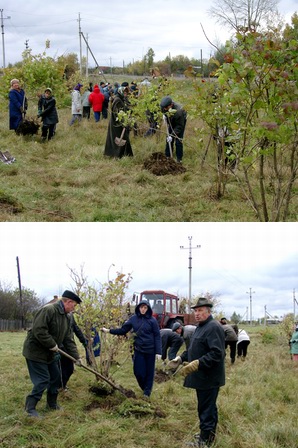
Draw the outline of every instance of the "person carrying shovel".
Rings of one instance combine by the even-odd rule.
[[[122,86],[118,88],[117,92],[114,97],[111,108],[111,112],[105,146],[104,155],[115,158],[121,158],[125,156],[133,157],[133,151],[131,146],[129,134],[130,130],[129,126],[125,126],[119,119],[118,113],[122,112],[127,113],[131,108],[128,98],[129,88]]]
[[[70,320],[67,315],[74,311],[75,307],[81,303],[81,299],[74,292],[66,290],[62,295],[62,299],[54,303],[48,304],[39,309],[34,318],[32,327],[28,332],[23,347],[23,356],[25,357],[30,377],[33,384],[33,388],[30,394],[26,397],[25,408],[28,415],[32,417],[40,417],[35,407],[42,397],[44,391],[47,390],[47,408],[51,410],[59,410],[60,408],[57,402],[58,393],[61,383],[61,376],[59,366],[59,346],[63,345],[67,351],[74,359],[77,365],[82,365],[81,361],[73,336]]]
[[[187,114],[185,110],[178,104],[174,102],[170,96],[166,96],[161,100],[160,107],[162,112],[167,129],[167,134],[165,152],[166,157],[173,157],[174,145],[176,146],[176,158],[178,163],[182,163],[183,153],[183,138],[186,125],[187,118]]]

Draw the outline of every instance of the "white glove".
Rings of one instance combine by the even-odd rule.
[[[78,366],[82,366],[82,359],[80,358],[76,360],[75,364]]]
[[[51,351],[58,352],[58,345],[57,344],[52,348],[50,348]]]
[[[168,367],[172,368],[177,369],[178,367],[182,362],[182,360],[180,356],[178,356],[176,357],[167,364]]]
[[[171,143],[172,141],[172,137],[169,135],[166,140],[168,142],[166,143]]]
[[[110,331],[110,330],[104,327],[100,329],[102,330],[101,331],[105,333],[109,333]]]
[[[162,355],[158,354],[156,356],[156,361],[162,360],[161,359]]]

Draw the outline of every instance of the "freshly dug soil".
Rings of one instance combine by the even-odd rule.
[[[184,166],[180,163],[176,162],[173,158],[166,157],[163,153],[159,152],[151,153],[151,156],[147,158],[144,162],[143,167],[149,171],[153,174],[159,176],[169,174],[175,175],[184,173],[186,170]]]
[[[38,131],[40,127],[40,125],[38,121],[33,119],[24,119],[19,125],[17,129],[16,128],[16,133],[19,135],[32,135],[37,134]]]
[[[159,369],[156,369],[155,374],[154,381],[157,383],[162,383],[167,381],[172,378],[172,374]]]

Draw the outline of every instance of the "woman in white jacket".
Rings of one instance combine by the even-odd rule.
[[[247,349],[249,344],[250,344],[250,339],[246,331],[242,329],[239,329],[238,332],[237,351],[237,357],[242,359],[244,361],[246,357],[247,353]]]
[[[72,118],[70,124],[71,125],[73,125],[75,121],[79,121],[80,122],[82,118],[82,106],[80,90],[83,85],[79,83],[74,87],[74,89],[71,94],[72,102]]]

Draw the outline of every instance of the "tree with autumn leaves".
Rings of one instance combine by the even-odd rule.
[[[217,78],[215,82],[203,82],[195,84],[196,94],[190,109],[192,114],[199,116],[207,126],[211,135],[222,140],[222,149],[218,163],[217,198],[224,196],[227,182],[231,177],[236,179],[245,197],[253,208],[259,221],[286,221],[288,215],[290,202],[294,191],[298,170],[298,89],[297,14],[292,19],[292,26],[288,25],[284,31],[276,29],[261,33],[245,30],[237,33],[234,40],[226,43],[225,61],[216,72]],[[218,134],[218,129],[225,130],[220,137]],[[227,158],[235,163],[226,163]],[[226,153],[228,142],[230,153]]]
[[[76,311],[75,317],[76,321],[82,330],[88,342],[87,350],[92,367],[105,377],[109,377],[111,365],[114,363],[119,352],[125,347],[129,357],[129,341],[127,337],[119,338],[109,338],[104,334],[100,334],[100,356],[97,362],[94,356],[92,344],[95,332],[104,326],[115,327],[121,326],[128,317],[127,305],[125,302],[125,295],[130,282],[132,278],[130,274],[125,274],[118,272],[115,279],[102,283],[97,286],[89,282],[82,266],[79,272],[71,268],[71,277],[75,285],[75,291],[83,301]]]

